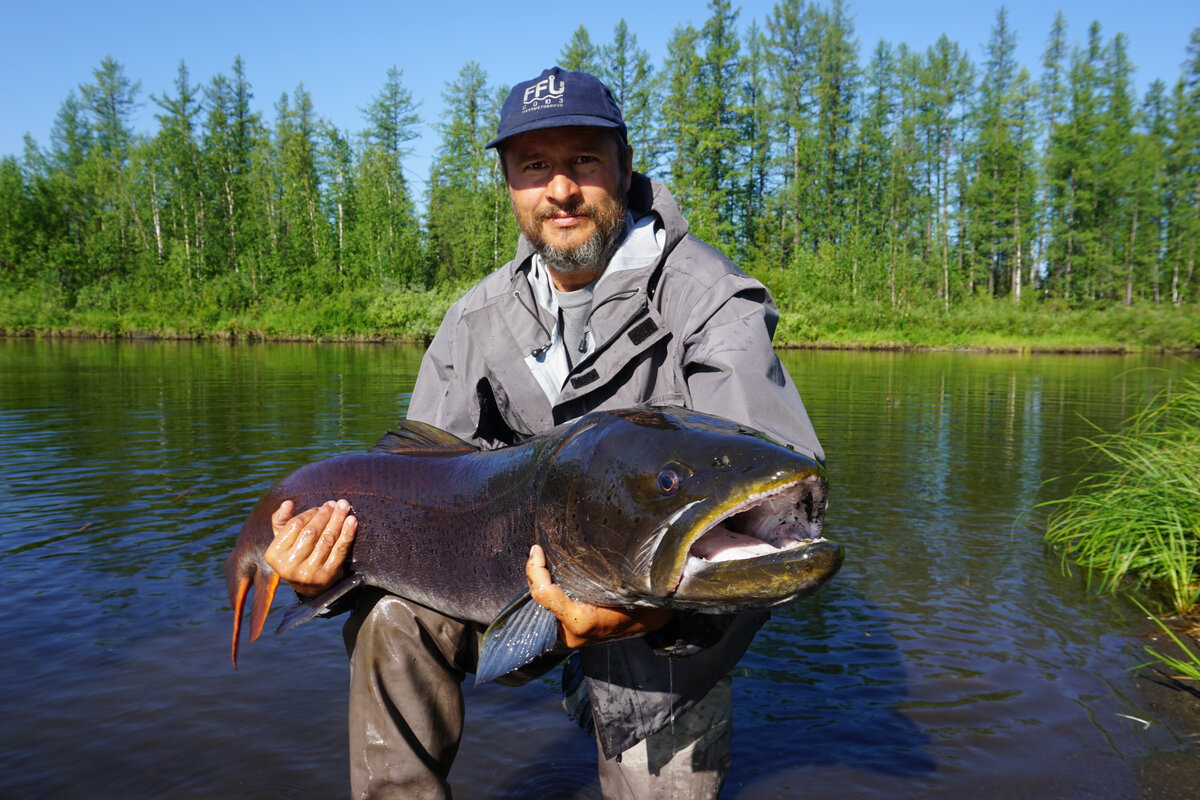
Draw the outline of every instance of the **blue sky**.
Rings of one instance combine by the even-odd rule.
[[[470,58],[480,62],[492,83],[510,85],[552,65],[575,29],[583,23],[596,43],[608,43],[617,20],[624,19],[659,69],[673,28],[687,21],[700,27],[708,15],[706,3],[695,0],[612,0],[591,4],[514,4],[510,12],[495,2],[274,2],[207,0],[20,2],[0,0],[0,15],[7,31],[0,53],[0,154],[20,154],[26,132],[46,147],[56,112],[69,91],[92,78],[92,71],[105,55],[112,55],[142,87],[138,128],[153,130],[156,107],[148,96],[170,92],[180,59],[187,61],[193,83],[206,83],[218,72],[228,73],[235,56],[242,55],[255,93],[254,106],[271,120],[277,98],[303,82],[319,115],[351,133],[363,128],[361,111],[379,90],[391,65],[401,68],[405,85],[419,102],[424,128],[406,168],[419,191],[438,140],[434,128],[443,105],[442,91]],[[1056,10],[1066,13],[1071,42],[1083,43],[1090,22],[1098,19],[1107,39],[1119,31],[1127,34],[1139,88],[1160,77],[1170,85],[1177,79],[1191,30],[1200,25],[1200,4],[1178,0],[1063,0],[1059,3],[1018,0],[1007,4],[1010,22],[1019,35],[1018,60],[1038,75],[1041,53]],[[966,0],[851,0],[849,4],[864,63],[880,38],[923,50],[944,33],[964,47],[979,64],[1000,4]],[[739,28],[765,20],[776,0],[748,0],[740,5]]]

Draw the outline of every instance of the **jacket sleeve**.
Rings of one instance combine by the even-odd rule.
[[[433,425],[468,441],[475,441],[476,422],[467,403],[475,394],[462,385],[462,378],[455,368],[455,357],[460,344],[458,340],[464,301],[460,299],[447,311],[439,328],[422,359],[407,411],[407,418]]]
[[[695,408],[749,425],[823,462],[824,453],[794,382],[772,349],[771,341],[778,319],[778,312],[766,288],[744,274],[726,273],[692,305],[683,343],[683,367],[685,379]]]

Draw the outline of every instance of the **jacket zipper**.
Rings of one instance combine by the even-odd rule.
[[[546,328],[539,315],[534,309],[529,306],[521,295],[519,289],[514,289],[513,295],[527,312],[533,317],[538,325],[543,331],[548,341],[545,345],[534,349],[530,354],[532,358],[538,358],[548,350],[552,345],[552,336],[551,331]]]

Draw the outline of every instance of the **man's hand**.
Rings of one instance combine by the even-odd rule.
[[[294,507],[291,501],[284,501],[271,517],[274,538],[263,557],[279,576],[301,594],[312,598],[331,588],[344,574],[344,564],[357,528],[357,520],[350,512],[350,504],[342,499],[335,502],[331,501],[293,516]]]
[[[634,610],[630,612],[614,608],[588,605],[572,600],[553,580],[546,566],[544,550],[536,543],[531,549],[526,566],[526,574],[533,600],[551,611],[559,621],[559,640],[571,649],[591,644],[636,636],[656,631],[666,625],[675,615],[672,610],[651,608]]]

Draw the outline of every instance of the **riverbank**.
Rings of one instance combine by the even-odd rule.
[[[774,342],[782,348],[880,350],[941,350],[1018,353],[1126,353],[1145,352],[1200,353],[1200,310],[1196,306],[1094,305],[1079,307],[1051,300],[1014,305],[1004,301],[984,301],[945,309],[937,304],[896,308],[872,301],[826,302],[786,297],[780,297],[781,315]],[[0,336],[253,341],[356,342],[429,342],[450,304],[468,288],[461,285],[430,289],[397,289],[383,294],[354,289],[304,301],[264,300],[252,308],[228,309],[215,302],[200,300],[188,307],[123,307],[120,303],[64,308],[53,299],[12,293],[0,299]]]
[[[1178,750],[1156,752],[1142,759],[1134,766],[1143,789],[1140,800],[1193,800],[1200,782],[1200,684],[1173,674],[1162,662],[1154,661],[1138,670],[1133,683],[1142,706],[1159,723],[1163,724],[1188,745]],[[1147,645],[1164,654],[1185,660],[1200,658],[1200,630],[1194,622],[1189,629],[1175,631],[1179,641],[1173,641],[1155,622],[1149,621],[1143,633]],[[1144,724],[1156,724],[1150,720],[1145,720]]]

